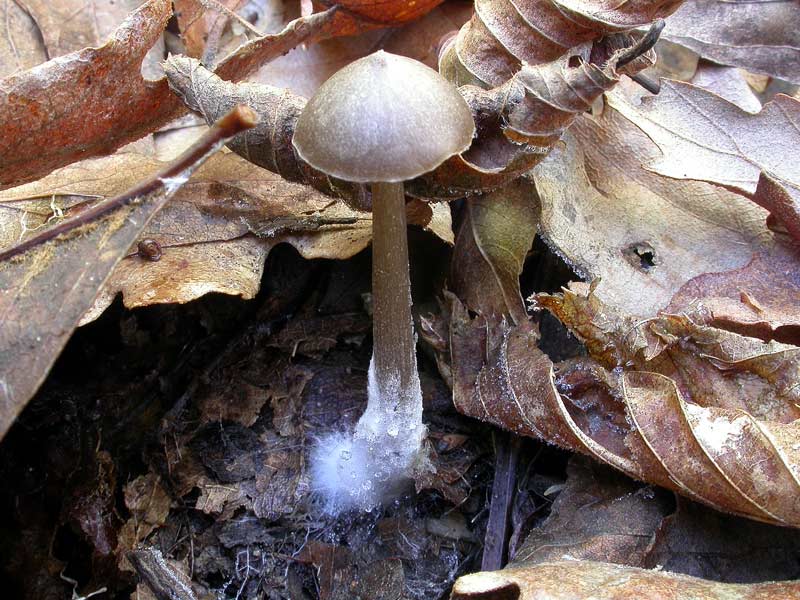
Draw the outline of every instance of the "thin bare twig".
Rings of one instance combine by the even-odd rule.
[[[158,190],[179,183],[181,174],[204,157],[216,151],[232,136],[255,125],[258,118],[253,110],[241,105],[236,107],[214,124],[215,125],[194,144],[164,169],[146,181],[120,195],[93,205],[80,213],[0,253],[0,262],[22,254],[31,249],[100,219],[121,207],[141,201]]]

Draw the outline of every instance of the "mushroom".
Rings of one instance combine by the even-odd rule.
[[[311,458],[313,481],[333,513],[348,508],[372,509],[398,490],[426,461],[422,451],[425,429],[422,420],[422,396],[417,368],[411,304],[404,187],[403,182],[433,170],[450,157],[469,148],[476,129],[471,112],[458,90],[432,69],[414,60],[380,51],[347,65],[324,83],[306,105],[296,125],[292,144],[300,158],[316,169],[340,180],[371,184],[373,219],[372,303],[373,307],[373,352],[368,375],[368,406],[352,433],[331,435],[318,442]]]

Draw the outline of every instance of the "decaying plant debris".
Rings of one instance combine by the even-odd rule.
[[[51,3],[25,0],[0,5],[0,376],[1,588],[9,598],[483,598],[800,598],[800,413],[799,146],[800,8],[793,2],[534,0],[325,1],[289,0],[131,0]],[[297,120],[315,89],[337,69],[378,49],[419,59],[457,85],[477,125],[471,148],[406,184],[414,321],[430,463],[396,501],[368,511],[329,515],[310,475],[309,456],[321,437],[351,429],[365,406],[374,301],[370,293],[371,196],[369,186],[330,178],[303,161],[291,145]],[[251,128],[212,156],[211,151],[244,126]]]

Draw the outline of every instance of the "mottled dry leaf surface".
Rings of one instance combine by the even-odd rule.
[[[551,311],[584,343],[591,357],[555,365],[537,348],[538,334],[525,322],[503,320],[499,314],[483,314],[473,320],[465,310],[482,285],[475,283],[449,300],[451,369],[455,401],[459,410],[521,433],[587,453],[640,479],[665,486],[716,508],[768,522],[799,526],[797,498],[800,474],[797,385],[799,349],[793,345],[741,335],[746,324],[721,329],[704,324],[721,322],[703,302],[708,297],[731,298],[759,309],[761,297],[773,313],[761,317],[779,316],[766,282],[774,281],[780,302],[795,295],[796,258],[784,235],[769,230],[765,212],[742,196],[711,183],[668,179],[640,166],[660,156],[658,146],[611,107],[598,116],[581,118],[570,131],[571,138],[533,173],[541,199],[541,231],[554,248],[593,282],[592,288],[577,285],[560,296],[537,295],[536,304]],[[696,278],[725,277],[726,272],[746,273],[751,268],[751,281],[739,280],[740,294],[732,297],[735,280],[728,277],[728,289],[713,290],[711,281],[691,287]],[[760,331],[791,334],[791,321],[762,322]],[[662,312],[682,289],[682,303],[675,315]],[[759,274],[758,259],[784,255],[783,262],[764,260]]]
[[[800,9],[796,2],[766,0],[747,2],[732,2],[724,0],[687,0],[668,20],[662,36],[687,47],[704,57],[719,63],[741,67],[753,72],[761,73],[800,84],[800,29],[796,26],[800,19]]]
[[[661,158],[658,147],[644,134],[613,109],[607,108],[598,118],[582,117],[570,130],[563,144],[532,172],[541,198],[541,234],[579,274],[590,280],[599,279],[596,291],[597,297],[633,315],[651,316],[668,305],[673,295],[689,280],[705,273],[727,271],[745,266],[772,237],[765,225],[766,212],[735,193],[704,182],[667,179],[644,169],[641,164]]]
[[[609,94],[609,104],[638,126],[655,141],[663,155],[645,163],[650,170],[670,178],[706,181],[763,201],[795,238],[800,238],[800,171],[796,163],[796,149],[800,143],[800,100],[780,94],[766,104],[758,114],[750,114],[713,93],[683,82],[665,81],[658,96],[643,98],[638,105],[616,92]],[[766,173],[791,196],[792,202],[773,206],[767,196],[754,196],[761,172]]]
[[[13,74],[0,81],[4,94],[0,101],[0,128],[4,133],[0,146],[0,186],[7,187],[30,181],[77,160],[109,153],[158,129],[185,111],[180,102],[169,90],[164,77],[150,82],[142,77],[142,62],[149,51],[161,38],[164,27],[172,14],[172,2],[165,0],[149,0],[127,18],[103,46],[82,49],[23,72],[9,71]],[[344,22],[336,16],[336,9],[290,22],[278,33],[254,37],[218,64],[216,72],[225,79],[239,79],[276,57],[301,44],[358,31],[363,24],[360,20]]]
[[[5,261],[0,264],[0,419],[0,431],[4,433],[43,381],[52,364],[113,270],[149,222],[205,159],[221,147],[225,139],[253,124],[244,118],[255,119],[252,110],[240,113],[232,113],[181,157],[126,193],[136,199],[89,223]],[[8,214],[19,213],[12,201]]]
[[[461,298],[471,310],[488,317],[507,315],[517,324],[527,320],[526,309],[519,292],[519,276],[522,271],[524,260],[536,234],[538,211],[535,188],[524,178],[497,191],[471,200],[465,204],[463,217],[456,240],[451,266],[450,287]],[[482,285],[474,285],[477,280]]]
[[[36,24],[45,47],[48,60],[87,48],[101,46],[127,16],[143,4],[144,0],[121,0],[113,2],[104,2],[81,0],[62,0],[58,2],[51,2],[44,0],[21,0],[17,4],[23,7]]]
[[[461,411],[515,431],[589,454],[637,478],[670,488],[718,509],[768,522],[798,526],[800,521],[796,499],[799,485],[797,382],[800,352],[795,346],[751,338],[695,323],[686,315],[666,315],[649,319],[630,317],[597,299],[588,286],[575,284],[572,290],[556,296],[538,295],[537,303],[554,313],[586,346],[592,358],[576,359],[555,366],[536,346],[538,335],[525,326],[511,327],[504,322],[470,318],[459,302],[451,296],[450,339],[455,403]]]
[[[124,305],[130,308],[160,303],[185,303],[212,291],[252,298],[260,288],[265,258],[276,243],[291,243],[304,258],[345,259],[366,248],[371,239],[371,214],[354,210],[305,186],[289,183],[229,152],[211,157],[150,222],[112,272],[92,306],[82,318],[82,324],[94,319],[110,304],[118,293],[122,293]],[[119,194],[158,171],[165,163],[135,152],[123,152],[104,158],[83,161],[55,172],[37,182],[0,192],[0,247],[8,247],[80,211],[85,206]],[[453,240],[448,205],[413,203],[409,205],[409,222],[423,227],[451,244]],[[137,246],[140,240],[154,240],[161,248],[161,256],[155,262],[138,253]]]
[[[501,571],[476,573],[462,577],[456,582],[450,600],[500,600],[506,598],[525,600],[574,600],[578,598],[591,598],[595,600],[625,600],[633,597],[657,600],[766,600],[776,598],[796,598],[800,593],[800,583],[768,583],[745,585],[718,583],[688,576],[592,561],[567,561],[543,562],[532,566],[513,563]]]
[[[171,2],[164,0],[150,0],[126,19],[106,44],[97,48],[87,48],[3,79],[0,84],[5,93],[0,98],[0,128],[4,133],[0,146],[0,185],[6,187],[39,177],[78,158],[111,151],[152,131],[148,126],[154,115],[169,113],[175,116],[178,106],[168,95],[165,83],[157,84],[145,81],[141,75],[141,65],[146,54],[161,36],[164,27],[171,14]],[[86,119],[90,115],[101,115],[100,119]]]
[[[25,70],[48,60],[47,52],[38,30],[36,23],[29,13],[19,4],[15,2],[5,2],[0,5],[0,59],[0,77],[5,77],[14,73]]]
[[[553,504],[546,520],[528,533],[520,547],[511,555],[514,563],[534,564],[563,559],[604,561],[622,565],[643,566],[651,547],[654,534],[671,508],[668,494],[651,486],[642,486],[608,467],[581,456],[573,456],[567,467],[567,479]]]

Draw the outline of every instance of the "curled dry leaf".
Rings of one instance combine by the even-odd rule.
[[[305,186],[288,182],[231,153],[215,155],[193,175],[137,238],[154,240],[161,249],[157,261],[141,256],[135,242],[112,272],[92,306],[82,317],[81,325],[97,318],[121,291],[125,306],[131,308],[160,303],[185,303],[212,291],[253,298],[260,286],[265,259],[273,246],[289,242],[306,258],[345,259],[364,249],[371,241],[371,214],[354,210]],[[72,216],[94,202],[117,195],[162,168],[164,163],[138,153],[128,152],[81,162],[57,171],[37,182],[0,192],[0,248],[28,238],[42,228]],[[409,222],[421,226],[450,244],[453,240],[449,206],[416,201],[409,204]]]
[[[463,219],[457,236],[451,265],[450,286],[454,293],[461,298],[470,309],[489,318],[507,315],[516,323],[527,321],[527,314],[519,288],[519,278],[527,252],[531,248],[537,228],[538,212],[536,191],[531,182],[523,177],[515,182],[496,191],[471,199],[465,204]],[[480,281],[481,285],[475,286],[474,281]]]
[[[696,276],[680,288],[673,297],[667,311],[673,313],[691,309],[695,321],[768,341],[772,339],[800,346],[800,254],[795,246],[776,239],[775,243],[758,250],[747,264],[740,268],[719,273],[711,272]]]
[[[0,5],[0,23],[4,24],[4,30],[0,35],[0,77],[5,77],[14,73],[28,69],[48,60],[47,50],[38,34],[36,23],[29,13],[16,2],[5,2]]]
[[[158,85],[145,81],[141,75],[141,64],[146,54],[159,38],[171,14],[171,3],[167,0],[150,0],[126,19],[109,42],[98,48],[87,48],[21,73],[5,78],[0,84],[5,93],[0,98],[0,128],[4,133],[0,146],[0,186],[6,187],[34,179],[76,159],[91,154],[106,153],[155,129],[149,127],[151,116],[164,113],[175,116],[179,107],[170,101],[165,84]],[[87,119],[87,114],[102,115],[99,119]]]
[[[722,272],[743,267],[770,242],[772,236],[764,225],[765,211],[735,193],[704,182],[665,179],[641,167],[641,163],[658,159],[662,155],[650,139],[613,109],[608,108],[598,118],[580,117],[565,137],[565,144],[555,148],[551,155],[532,172],[541,200],[541,231],[544,238],[578,273],[589,279],[599,279],[596,289],[597,298],[631,315],[650,316],[669,305],[674,294],[691,279],[706,273]]]
[[[150,179],[122,195],[85,209],[74,218],[82,226],[78,230],[68,228],[77,222],[69,219],[24,240],[13,248],[0,253],[0,316],[0,436],[5,432],[39,386],[82,316],[91,305],[112,271],[153,217],[205,159],[221,147],[225,139],[253,124],[254,113],[243,108],[231,113],[174,162]],[[22,255],[18,253],[38,240],[49,240]],[[84,218],[93,216],[94,220],[87,222]]]
[[[607,35],[625,31],[669,15],[681,4],[682,0],[652,0],[640,2],[622,2],[611,8],[607,2],[598,1],[580,2],[568,0],[549,3],[532,0],[476,0],[474,16],[459,32],[442,53],[441,70],[444,75],[460,85],[471,84],[486,88],[503,84],[521,70],[523,64],[538,65],[554,61],[576,47]]]
[[[648,168],[666,177],[706,181],[754,197],[761,172],[765,172],[791,196],[791,233],[796,233],[797,214],[800,207],[800,171],[796,167],[796,150],[800,145],[800,100],[779,94],[757,114],[751,114],[711,92],[684,82],[664,81],[659,95],[642,99],[637,106],[617,91],[608,95],[610,105],[645,132],[658,145],[664,156],[646,162]]]
[[[556,368],[536,346],[538,336],[526,326],[514,327],[480,318],[471,321],[461,303],[451,296],[450,339],[455,404],[461,412],[499,425],[520,434],[533,436],[593,456],[639,479],[667,487],[721,510],[779,524],[800,526],[800,513],[796,501],[800,468],[797,396],[798,348],[773,342],[767,343],[692,323],[687,317],[669,315],[640,322],[622,319],[591,295],[590,290],[579,287],[560,296],[539,295],[539,302],[553,312],[584,340],[594,359],[575,359]]]
[[[388,31],[375,30],[356,36],[344,36],[321,41],[315,44],[294,50],[269,62],[247,79],[280,88],[285,88],[303,97],[311,97],[320,85],[337,71],[350,63],[371,53],[380,48],[387,52],[404,56],[418,60],[436,70],[438,59],[438,48],[444,36],[456,30],[471,16],[473,7],[470,0],[450,0],[433,9],[423,17]]]
[[[98,48],[87,48],[3,79],[0,84],[5,93],[0,98],[0,128],[4,133],[0,146],[0,187],[4,188],[31,181],[76,160],[109,153],[156,130],[185,111],[180,102],[170,91],[165,79],[146,81],[141,74],[143,59],[159,38],[172,13],[170,0],[149,0],[125,20],[107,43]],[[224,79],[238,79],[253,71],[269,60],[300,44],[344,34],[336,17],[337,9],[330,10],[292,21],[280,33],[254,38],[220,63],[216,71]]]
[[[475,573],[458,578],[453,589],[451,600],[500,600],[510,598],[521,600],[573,600],[577,598],[591,598],[595,600],[623,600],[631,598],[645,598],[656,600],[764,600],[776,598],[794,598],[800,594],[800,584],[792,582],[742,585],[719,583],[682,575],[590,561],[556,561],[529,566],[515,563],[500,571]]]
[[[407,183],[410,195],[426,198],[457,198],[469,193],[497,188],[513,180],[542,160],[575,118],[590,107],[593,101],[620,81],[616,66],[630,48],[626,46],[612,55],[601,67],[585,60],[573,68],[566,59],[540,66],[527,66],[511,80],[497,88],[488,91],[466,86],[462,91],[475,116],[478,136],[468,151],[447,161],[434,171]],[[196,60],[181,55],[167,59],[165,69],[170,85],[189,108],[201,114],[210,122],[232,105],[242,102],[252,105],[261,117],[260,125],[250,133],[233,141],[231,149],[257,164],[278,174],[290,181],[305,183],[333,197],[343,197],[356,206],[368,205],[366,186],[330,178],[300,160],[291,143],[297,119],[307,100],[287,90],[256,83],[233,84],[216,77]],[[650,64],[652,56],[648,55],[635,70]]]
[[[731,2],[723,0],[687,0],[668,20],[663,36],[689,48],[704,57],[719,63],[736,66],[800,84],[800,29],[796,26],[800,16],[800,9],[795,2]]]

